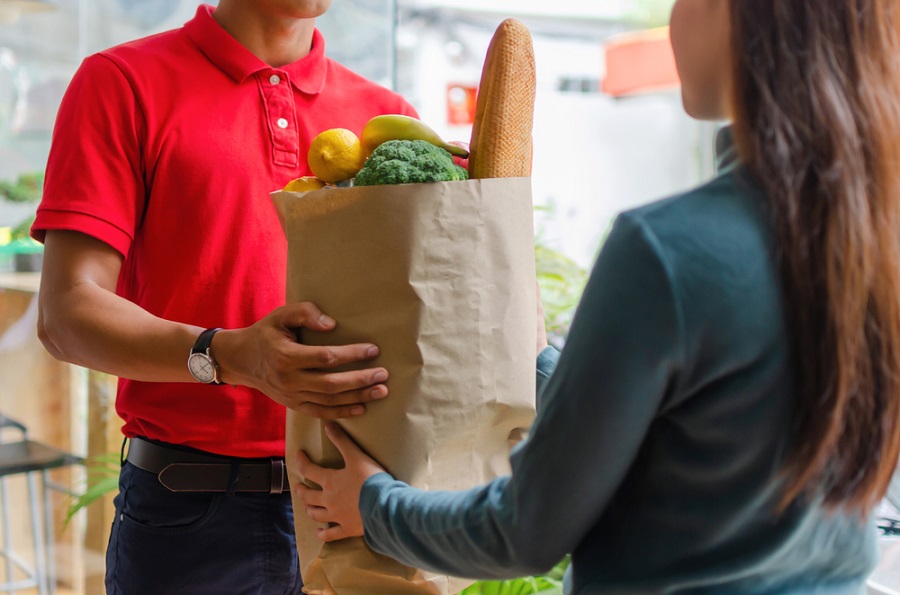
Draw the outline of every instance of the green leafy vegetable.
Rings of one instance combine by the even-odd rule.
[[[492,580],[478,581],[458,594],[460,595],[562,595],[562,578],[570,563],[570,557],[567,556],[545,575],[504,580]]]
[[[426,141],[391,140],[381,144],[372,153],[354,179],[354,186],[365,186],[453,181],[468,179],[467,171],[453,162],[452,156],[449,152]]]

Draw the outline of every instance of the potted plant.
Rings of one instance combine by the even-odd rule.
[[[15,270],[20,272],[39,271],[41,267],[43,247],[29,237],[29,231],[34,219],[33,212],[11,229],[8,242],[0,247],[3,254],[12,256]],[[44,176],[42,172],[20,174],[16,180],[0,180],[0,198],[8,203],[23,204],[36,203],[41,198]]]

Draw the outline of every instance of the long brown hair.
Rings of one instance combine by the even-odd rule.
[[[794,343],[799,395],[792,449],[783,471],[786,483],[782,506],[822,490],[826,505],[868,512],[886,491],[900,453],[900,71],[895,16],[898,0],[731,0],[734,132],[738,152],[767,195],[774,226],[788,320]]]

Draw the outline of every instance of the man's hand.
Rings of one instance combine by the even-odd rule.
[[[344,372],[331,372],[327,370],[347,364],[373,359],[380,352],[374,344],[360,344],[341,346],[308,346],[297,342],[295,328],[302,327],[318,331],[331,331],[335,326],[335,321],[325,315],[313,304],[306,302],[284,306],[277,309],[252,326],[242,329],[220,331],[213,339],[212,348],[220,368],[220,379],[226,383],[246,385],[257,389],[284,406],[323,419],[347,418],[365,413],[364,403],[386,397],[388,392],[384,383],[389,375],[383,367]]]
[[[359,498],[362,486],[370,476],[386,471],[359,448],[340,426],[332,422],[325,425],[325,433],[342,455],[345,465],[343,469],[328,469],[312,463],[304,452],[298,452],[299,470],[304,479],[317,484],[322,489],[314,489],[302,484],[295,486],[294,490],[304,502],[307,516],[315,522],[328,523],[330,527],[317,529],[317,537],[327,542],[364,535],[364,528],[359,509]]]
[[[88,235],[73,231],[53,230],[46,233],[39,308],[38,335],[50,354],[58,359],[121,377],[147,382],[195,382],[184,362],[202,327],[161,319],[115,293],[124,257],[111,246]],[[305,303],[280,307],[250,327],[219,331],[212,340],[212,350],[219,365],[221,381],[255,387],[282,405],[322,418],[339,418],[362,414],[365,410],[364,403],[387,396],[387,370],[377,368],[347,372],[330,372],[334,367],[375,358],[379,350],[372,343],[324,348],[298,344],[295,331],[299,327],[329,332],[336,324],[311,304]]]

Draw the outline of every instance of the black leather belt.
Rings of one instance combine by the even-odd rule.
[[[160,482],[172,492],[267,492],[271,494],[280,494],[289,490],[286,468],[283,458],[261,459],[244,459],[187,451],[161,445],[137,437],[130,440],[126,460],[137,467],[157,475]]]

